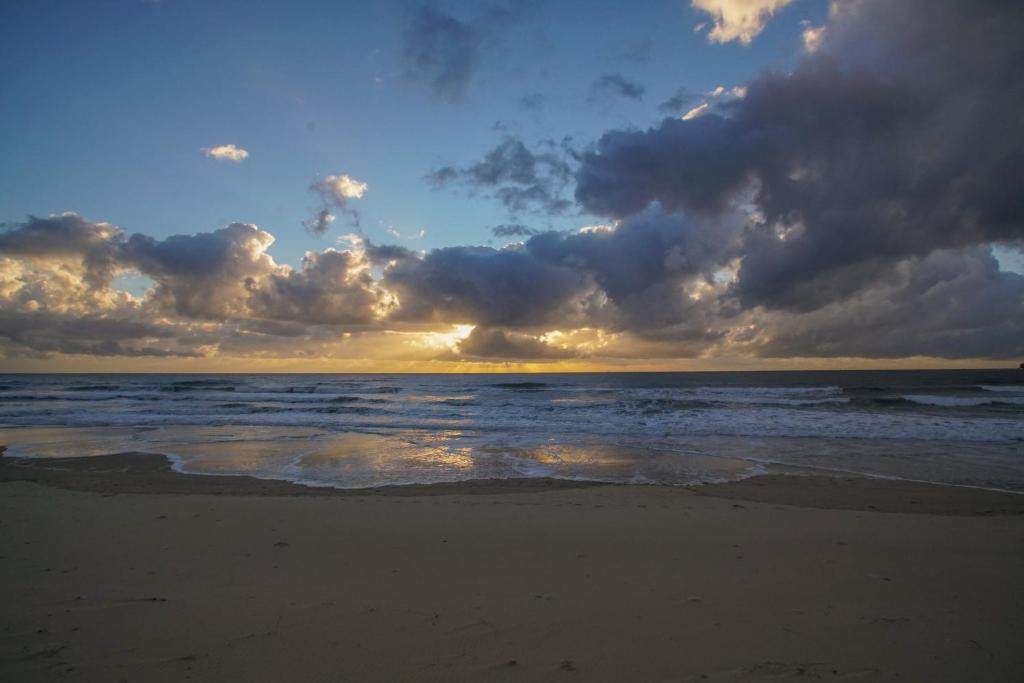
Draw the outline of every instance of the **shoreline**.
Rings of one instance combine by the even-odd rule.
[[[733,481],[691,485],[635,484],[549,478],[482,479],[424,484],[410,484],[351,489],[310,485],[284,480],[258,478],[247,475],[183,473],[174,468],[172,459],[164,454],[132,452],[97,456],[58,458],[27,458],[6,456],[0,446],[0,483],[22,481],[68,490],[112,495],[119,494],[324,497],[492,495],[609,487],[664,489],[685,495],[712,497],[808,508],[910,513],[966,515],[1024,514],[1024,494],[973,487],[858,475],[836,476],[791,468],[789,472],[760,474]]]

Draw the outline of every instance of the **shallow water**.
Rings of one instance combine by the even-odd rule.
[[[139,451],[166,453],[183,472],[242,474],[345,487],[529,476],[681,484],[730,479],[758,473],[769,463],[1024,491],[1024,371],[965,371],[586,374],[522,375],[0,375],[0,439],[13,455],[45,457]]]

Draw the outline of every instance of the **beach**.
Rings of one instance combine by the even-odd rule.
[[[125,454],[73,459],[0,459],[0,679],[15,681],[301,680],[306,681],[656,681],[828,679],[847,680],[1012,681],[1024,670],[1019,638],[1024,625],[1024,495],[869,478],[771,475],[696,487],[593,484],[542,479],[512,479],[347,491],[245,477],[181,475],[160,455]]]

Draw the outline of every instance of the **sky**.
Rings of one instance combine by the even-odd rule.
[[[1024,358],[1024,76],[1024,7],[1004,0],[652,0],[643,3],[555,0],[308,2],[229,0],[14,0],[0,12],[0,371],[382,371],[659,370],[880,367],[1014,366]]]

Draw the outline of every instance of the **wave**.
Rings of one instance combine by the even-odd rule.
[[[0,402],[9,402],[13,403],[22,402],[34,402],[38,401],[53,402],[88,402],[121,400],[125,399],[130,400],[139,399],[146,400],[145,398],[136,396],[119,394],[109,395],[89,396],[64,396],[53,394],[29,394],[25,395],[0,395]],[[157,400],[153,398],[148,400]]]
[[[682,399],[657,398],[655,399],[645,399],[638,401],[638,408],[645,414],[656,414],[665,412],[693,410],[713,407],[713,403],[706,401]]]
[[[205,379],[183,380],[174,380],[172,384],[180,386],[208,386],[228,384],[228,380],[207,378]]]
[[[160,387],[160,391],[169,392],[198,391],[215,391],[236,392],[236,387],[232,385],[219,384],[215,383],[197,383],[176,383]]]
[[[404,388],[392,386],[383,386],[385,387],[369,388],[359,393],[378,394],[396,394],[402,392]]]
[[[534,382],[525,381],[521,382],[510,382],[490,384],[490,387],[510,390],[523,391],[532,391],[541,390],[547,388],[548,384],[541,382]]]
[[[1024,405],[1024,398],[1002,397],[998,399],[931,395],[904,395],[899,398],[914,404],[942,407],[968,407],[991,406],[1019,406]]]
[[[792,406],[796,407],[835,404],[845,404],[850,402],[850,398],[844,395],[843,390],[836,386],[827,386],[823,387],[699,387],[683,394],[687,398],[719,404],[739,404],[773,406]]]
[[[843,389],[838,386],[790,387],[745,386],[741,387],[704,386],[695,388],[698,392],[717,393],[724,395],[734,394],[765,395],[788,395],[829,394],[843,394]]]
[[[992,392],[1000,392],[1019,393],[1024,394],[1024,385],[1011,385],[979,385],[981,390]]]

